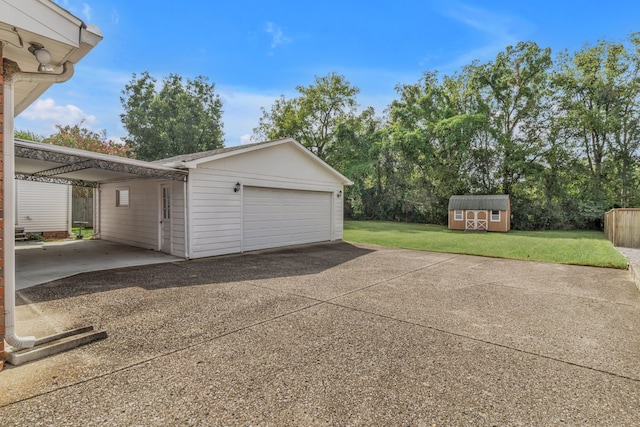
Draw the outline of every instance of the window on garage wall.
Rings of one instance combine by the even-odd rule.
[[[116,189],[116,206],[119,207],[128,207],[129,205],[129,201],[130,197],[129,192],[129,188],[119,188],[121,189]]]

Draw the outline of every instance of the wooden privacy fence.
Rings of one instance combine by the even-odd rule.
[[[613,209],[605,213],[604,224],[604,229],[605,237],[612,242],[615,246],[631,248],[640,248],[640,209],[623,208]]]

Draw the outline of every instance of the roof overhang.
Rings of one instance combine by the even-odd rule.
[[[117,182],[143,178],[152,178],[185,181],[187,180],[188,171],[137,160],[81,150],[49,144],[19,140],[15,140],[15,168],[16,178],[26,180],[70,184],[88,187],[95,187],[101,183]]]
[[[448,210],[501,210],[505,211],[509,209],[509,195],[455,195],[450,197],[448,206]]]
[[[223,150],[219,153],[189,161],[178,162],[170,164],[173,165],[191,169],[196,167],[200,164],[228,157],[240,155],[250,152],[276,146],[283,144],[289,144],[293,146],[313,161],[317,163],[327,170],[341,181],[342,185],[353,185],[353,182],[340,173],[309,150],[293,138],[286,138],[257,144],[253,144],[230,151]]]
[[[4,42],[3,57],[17,63],[21,72],[36,72],[39,64],[35,57],[28,49],[33,42],[41,45],[51,53],[52,59],[50,66],[54,69],[54,73],[59,73],[66,61],[76,63],[88,53],[102,38],[100,30],[96,26],[87,25],[70,13],[49,0],[0,0],[0,42]],[[23,81],[16,85],[14,97],[14,106],[16,115],[22,112],[48,89],[54,83],[33,82]]]

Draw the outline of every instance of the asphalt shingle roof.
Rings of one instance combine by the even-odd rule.
[[[448,208],[450,210],[507,210],[509,202],[509,195],[455,195],[450,198]]]
[[[275,141],[264,141],[255,143],[223,148],[188,154],[180,155],[168,158],[157,160],[152,163],[164,164],[180,162],[187,162],[192,161],[211,156],[225,153],[247,148],[261,145],[274,142]]]

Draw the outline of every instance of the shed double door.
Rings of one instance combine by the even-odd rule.
[[[489,212],[485,210],[466,210],[465,227],[466,230],[483,231],[487,231],[487,225]]]
[[[326,192],[292,190],[244,186],[243,191],[243,251],[247,251],[291,245],[331,240],[332,193]]]

